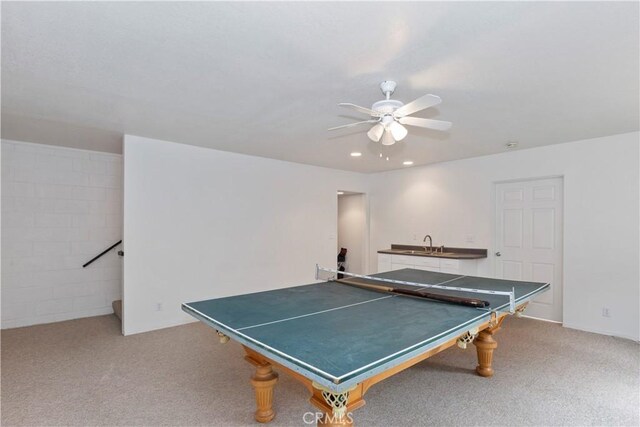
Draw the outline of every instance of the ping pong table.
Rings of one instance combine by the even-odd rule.
[[[520,314],[534,296],[549,289],[550,284],[456,275],[412,269],[403,269],[363,277],[381,281],[394,281],[396,286],[415,289],[417,284],[445,287],[449,289],[429,289],[431,293],[481,299],[489,303],[489,308],[472,307],[367,289],[358,284],[366,279],[348,278],[243,295],[206,300],[182,304],[184,311],[217,330],[222,343],[231,338],[243,345],[246,354],[245,359],[257,368],[251,381],[255,391],[257,407],[254,418],[260,422],[268,422],[276,415],[272,407],[274,389],[278,376],[273,367],[285,372],[306,386],[311,395],[310,402],[324,414],[317,422],[332,425],[352,424],[352,411],[366,404],[363,397],[371,386],[456,344],[464,348],[471,342],[475,345],[478,359],[477,374],[486,377],[493,376],[492,357],[497,344],[493,337],[508,314]],[[476,294],[467,289],[485,293]]]

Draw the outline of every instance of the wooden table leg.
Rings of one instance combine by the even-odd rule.
[[[275,412],[272,407],[273,402],[274,390],[275,385],[278,379],[278,375],[273,370],[271,364],[259,362],[247,357],[248,361],[256,366],[256,370],[255,375],[251,378],[251,382],[255,390],[257,408],[255,414],[255,419],[259,422],[266,423],[272,420],[275,416]]]
[[[475,339],[474,344],[477,350],[478,366],[476,367],[476,371],[480,376],[487,377],[491,377],[494,373],[492,366],[493,351],[497,347],[497,343],[493,338],[492,333],[484,331],[481,331]]]
[[[496,347],[497,349],[497,343],[494,339],[493,336],[500,328],[505,316],[501,317],[501,318],[493,320],[487,328],[479,332],[478,336],[474,339],[474,345],[476,346],[478,362],[478,366],[476,367],[476,371],[480,376],[487,377],[493,376],[494,372],[492,365],[493,352]]]

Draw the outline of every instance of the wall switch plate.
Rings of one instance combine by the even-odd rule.
[[[156,304],[156,311],[163,311],[163,303],[159,302],[157,303]]]

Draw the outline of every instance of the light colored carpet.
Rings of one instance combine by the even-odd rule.
[[[220,345],[213,329],[198,323],[127,337],[119,335],[119,321],[113,316],[101,316],[46,325],[2,331],[2,425],[190,425],[253,425],[254,398],[249,379],[253,369],[244,361],[241,346],[232,342]],[[476,376],[473,372],[476,362],[474,346],[464,351],[455,347],[372,387],[366,397],[367,405],[353,413],[359,426],[432,425],[639,425],[639,393],[640,345],[631,341],[566,329],[557,325],[526,319],[508,318],[497,336],[499,345],[494,358],[495,377],[489,379]],[[306,388],[282,374],[276,389],[276,418],[270,425],[304,425],[302,414],[315,409],[308,403]]]

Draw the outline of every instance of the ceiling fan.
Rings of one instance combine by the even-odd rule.
[[[385,81],[380,84],[380,88],[386,99],[374,103],[370,109],[350,103],[340,103],[339,106],[346,107],[370,115],[372,119],[330,128],[329,131],[357,126],[363,124],[376,123],[367,133],[368,137],[375,142],[379,142],[383,145],[391,145],[405,138],[408,131],[403,125],[413,126],[445,131],[451,128],[451,122],[409,116],[414,113],[439,104],[443,100],[435,95],[427,94],[407,104],[390,99],[396,88],[397,83],[393,81]]]

